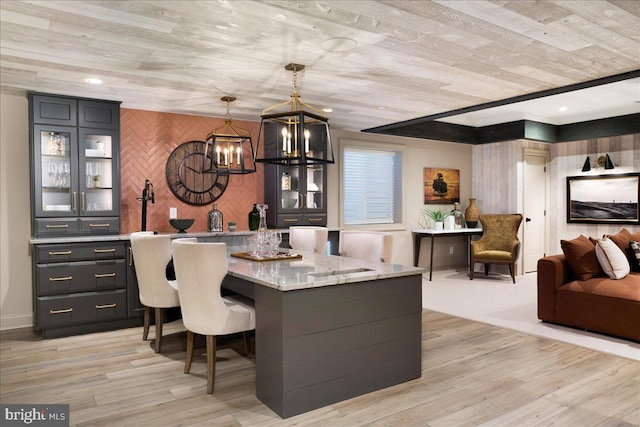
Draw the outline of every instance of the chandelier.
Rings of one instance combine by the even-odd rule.
[[[291,63],[285,66],[286,71],[293,71],[293,85],[289,100],[264,109],[262,114],[259,138],[257,145],[259,149],[261,137],[264,145],[264,158],[254,158],[255,162],[284,165],[298,165],[331,164],[335,163],[329,128],[327,114],[323,111],[301,101],[297,84],[297,72],[303,70],[305,65]]]
[[[249,131],[234,125],[230,113],[230,103],[236,100],[236,97],[225,96],[220,99],[227,104],[227,110],[225,116],[224,124],[207,135],[203,164],[202,168],[203,172],[222,174],[246,174],[256,172],[254,160],[255,154],[252,142],[251,134]]]

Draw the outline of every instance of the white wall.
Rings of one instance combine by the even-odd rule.
[[[28,118],[28,103],[26,97],[2,93],[0,97],[0,314],[0,330],[31,326],[33,321],[32,308],[31,260],[29,251],[30,223],[30,184]]]
[[[336,163],[328,167],[328,183],[331,190],[328,202],[328,227],[340,227],[340,188],[339,176],[342,144],[347,140],[363,141],[367,143],[403,146],[405,150],[404,193],[404,224],[399,227],[365,227],[380,230],[394,232],[394,248],[392,262],[407,265],[413,265],[413,241],[411,229],[420,227],[422,220],[421,212],[425,206],[423,202],[423,168],[428,167],[460,169],[461,201],[461,209],[465,209],[472,191],[472,145],[356,132],[336,131],[332,133]],[[467,266],[467,237],[438,237],[434,250],[434,270]],[[429,266],[430,246],[429,238],[424,238],[421,244],[419,266]],[[452,209],[453,205],[429,205],[430,209]]]

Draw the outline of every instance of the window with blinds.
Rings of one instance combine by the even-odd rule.
[[[344,208],[343,217],[344,225],[389,224],[401,222],[401,202],[402,152],[353,147],[344,147],[343,154],[343,204]]]

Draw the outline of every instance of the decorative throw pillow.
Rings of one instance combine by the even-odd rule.
[[[629,244],[630,260],[633,272],[640,272],[640,242],[632,240]]]
[[[578,238],[571,240],[561,240],[561,247],[568,263],[577,278],[581,280],[587,280],[601,273],[602,271],[599,263],[596,257],[595,250],[595,245],[586,237],[581,234]]]
[[[602,269],[609,278],[614,279],[621,279],[627,276],[630,271],[630,265],[623,251],[609,238],[604,238],[602,239],[598,239],[595,249],[596,256]]]
[[[622,228],[617,234],[611,235],[605,235],[602,237],[607,237],[613,241],[623,252],[629,247],[629,243],[632,239],[632,235],[626,228]]]

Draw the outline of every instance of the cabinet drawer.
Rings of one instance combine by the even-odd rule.
[[[119,288],[126,288],[126,269],[125,260],[121,259],[114,260],[90,261],[68,263],[42,264],[36,266],[36,279],[38,296],[42,296],[94,291],[112,290]]]
[[[35,255],[37,263],[67,262],[74,261],[92,261],[119,258],[125,258],[126,248],[126,242],[120,241],[110,241],[105,242],[81,243],[38,245]]]
[[[52,236],[73,235],[77,235],[80,231],[80,225],[77,218],[62,218],[58,219],[48,218],[37,218],[35,221],[35,228],[36,226],[35,234],[39,236]]]
[[[37,329],[44,329],[112,320],[125,319],[127,314],[126,295],[126,290],[119,290],[106,292],[95,292],[65,296],[37,297]]]
[[[80,218],[81,226],[81,230],[82,234],[119,234],[120,230],[120,225],[119,218],[115,217],[98,217],[94,218]]]
[[[288,228],[289,226],[302,225],[302,219],[301,215],[281,215],[283,214],[277,216],[277,228]]]
[[[327,215],[325,214],[308,214],[304,216],[303,221],[303,225],[320,226],[326,226],[327,222]]]

